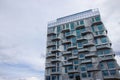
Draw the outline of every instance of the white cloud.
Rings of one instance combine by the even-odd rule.
[[[4,76],[3,80],[8,80],[6,77],[9,75],[13,77],[17,76],[19,80],[22,76],[24,77],[28,79],[37,79],[37,78],[33,76],[41,74],[43,75],[44,73],[39,73],[36,71],[42,71],[44,72],[45,60],[44,55],[45,57],[46,49],[46,40],[47,22],[54,19],[55,19],[59,17],[64,16],[86,10],[95,8],[99,8],[100,10],[101,15],[105,25],[108,30],[108,34],[113,44],[113,48],[115,51],[119,51],[120,41],[120,36],[117,35],[120,34],[120,30],[119,25],[120,25],[120,21],[119,17],[120,9],[119,5],[120,1],[119,0],[113,1],[115,0],[89,0],[91,1],[85,0],[73,0],[75,1],[69,0],[59,0],[61,1],[53,0],[5,0],[0,0],[0,64],[4,65],[5,66],[5,64],[13,64],[18,66],[15,66],[0,67],[1,72],[0,73],[0,77]],[[44,79],[44,75],[43,77],[37,77],[41,79],[38,80],[40,80]],[[23,66],[27,66],[27,68],[25,67],[20,67]],[[25,74],[30,74],[28,75],[23,76]],[[9,69],[9,72],[7,72],[7,69]],[[10,79],[13,80],[13,79],[14,78]]]

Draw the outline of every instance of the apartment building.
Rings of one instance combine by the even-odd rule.
[[[101,19],[101,17],[98,9],[92,9],[90,10],[89,10],[59,18],[55,20],[48,23],[47,40],[46,62],[45,71],[45,80],[120,80],[120,76],[119,71],[120,68],[115,59],[115,55],[112,48],[111,47],[112,44],[107,35],[107,31]]]

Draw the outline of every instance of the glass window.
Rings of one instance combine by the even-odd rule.
[[[59,80],[59,75],[57,75],[57,80]]]
[[[108,76],[109,75],[107,70],[106,70],[102,71],[102,72],[104,76]]]
[[[46,80],[50,80],[50,76],[46,76]]]
[[[77,38],[80,38],[81,36],[80,30],[79,29],[77,30],[76,31]]]
[[[111,70],[109,71],[111,75],[116,75],[116,70]]]
[[[92,27],[91,27],[93,32],[95,32],[95,29],[93,25]]]
[[[79,48],[82,48],[83,47],[82,42],[79,42],[77,43]]]
[[[100,21],[100,16],[96,16],[95,19],[96,21]]]
[[[99,31],[105,30],[103,28],[103,25],[98,25],[97,27]]]
[[[104,69],[104,65],[101,61],[100,63],[100,68],[103,69]]]
[[[88,72],[88,77],[91,77],[91,72]]]
[[[78,60],[74,60],[74,64],[78,64]]]
[[[80,24],[83,25],[84,23],[83,19],[82,21],[81,19]]]
[[[78,54],[78,50],[77,49],[73,49],[72,52],[74,54]]]
[[[66,24],[66,29],[69,29],[69,24]]]
[[[106,49],[105,51],[104,49],[104,54],[108,54],[112,51],[110,49]]]
[[[80,54],[80,58],[84,58],[86,56],[84,54]]]
[[[56,72],[56,68],[52,68],[52,72]]]
[[[56,80],[56,76],[52,76],[52,80]]]
[[[76,25],[79,25],[79,21],[75,22],[78,24]]]
[[[60,33],[61,31],[61,26],[57,26],[57,33]]]
[[[68,70],[72,70],[73,68],[73,66],[68,66]]]
[[[74,69],[77,70],[78,70],[78,66],[75,66]]]
[[[115,68],[115,66],[114,61],[109,61],[108,63],[107,61],[108,68]]]
[[[64,45],[64,49],[66,52],[67,49],[67,45],[65,43]]]
[[[93,39],[95,40],[95,44],[98,44],[98,39],[96,38],[97,39]]]
[[[101,40],[102,43],[106,43],[107,41],[107,37],[102,37]]]
[[[74,74],[68,74],[70,79],[73,79],[74,78]]]
[[[71,29],[74,29],[74,22],[71,22],[70,25]]]
[[[85,66],[81,66],[81,71],[86,71],[86,67]]]
[[[92,63],[88,63],[87,65],[86,63],[87,68],[89,68],[93,67]]]
[[[80,31],[83,32],[85,31],[85,28],[81,28]]]
[[[70,32],[65,32],[65,36],[69,36],[70,34]]]
[[[86,78],[87,76],[87,74],[85,73],[80,74],[82,75],[82,78]]]
[[[65,67],[65,73],[67,73],[67,67]]]
[[[97,53],[99,55],[103,55],[103,51],[102,50],[98,50]]]
[[[63,25],[63,29],[65,29],[65,25]]]

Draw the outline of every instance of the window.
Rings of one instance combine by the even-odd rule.
[[[74,60],[74,64],[78,64],[78,60]]]
[[[72,70],[73,68],[73,66],[68,66],[68,70]]]
[[[106,49],[105,51],[104,49],[104,54],[108,54],[112,51],[110,49]]]
[[[69,29],[69,24],[66,24],[66,29]]]
[[[65,32],[65,36],[69,36],[70,34],[70,32]]]
[[[82,42],[79,42],[77,43],[79,48],[82,48],[83,47]]]
[[[56,80],[56,76],[52,76],[52,80]]]
[[[80,54],[80,58],[84,58],[86,56],[84,54]]]
[[[74,54],[78,54],[78,50],[77,49],[73,49],[72,52]]]
[[[115,66],[114,61],[109,61],[108,63],[107,61],[108,68],[115,68]]]
[[[64,49],[66,52],[67,49],[67,45],[65,43],[64,45]]]
[[[72,46],[76,46],[76,37],[72,37],[74,38],[71,38],[72,42]]]
[[[91,72],[88,72],[88,77],[91,77]]]
[[[68,74],[70,79],[73,79],[74,78],[74,74]]]
[[[96,16],[95,19],[96,21],[100,21],[100,16]]]
[[[88,63],[87,65],[86,63],[87,68],[89,68],[93,67],[92,63]]]
[[[59,80],[59,75],[57,75],[57,80]]]
[[[56,68],[52,68],[52,72],[56,72]]]
[[[106,70],[102,71],[102,72],[104,76],[108,76],[109,75],[107,70]]]
[[[81,36],[80,30],[76,30],[77,39],[78,38],[82,37]]]
[[[77,70],[78,70],[78,66],[74,66],[74,69]]]
[[[61,31],[61,26],[57,26],[57,33],[60,33]]]
[[[81,66],[81,71],[86,71],[86,67],[85,66]]]
[[[93,32],[95,32],[95,29],[93,25],[92,27],[91,27]]]
[[[103,54],[102,50],[98,50],[97,53],[99,55],[103,55]]]
[[[65,73],[67,73],[67,67],[65,67]]]
[[[67,60],[67,57],[65,55],[64,60]]]
[[[46,76],[46,80],[50,80],[50,76]]]
[[[70,25],[70,26],[73,31],[74,27],[74,22],[71,22]]]
[[[96,37],[95,42],[95,44],[98,44],[98,39]]]
[[[104,65],[102,61],[100,64],[100,68],[103,69],[104,69]]]
[[[80,24],[83,25],[84,23],[83,19],[82,21],[81,19]]]
[[[106,37],[102,37],[101,40],[102,43],[106,43],[107,42],[107,38]]]
[[[82,33],[83,32],[85,31],[85,28],[82,28],[80,29]]]
[[[87,76],[87,74],[85,73],[80,74],[82,75],[82,78],[86,78]]]
[[[99,31],[103,31],[104,29],[103,30],[103,25],[98,25],[97,27]]]
[[[111,70],[109,71],[111,75],[116,75],[116,70]]]

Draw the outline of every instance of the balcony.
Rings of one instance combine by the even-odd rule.
[[[92,60],[90,59],[84,59],[83,61],[82,59],[80,63],[83,64],[92,62]]]
[[[60,40],[61,39],[60,36],[53,36],[52,41]]]
[[[100,61],[109,61],[114,60],[116,59],[112,56],[105,56],[101,58],[100,57]]]
[[[76,26],[76,30],[77,29],[85,27],[85,25],[83,24],[78,24],[80,25],[74,25]]]
[[[63,34],[65,32],[69,32],[70,30],[70,28],[66,28],[62,29]]]
[[[116,75],[110,75],[108,76],[104,76],[104,79],[107,80],[120,80],[120,76]]]
[[[74,69],[68,70],[68,73],[78,73],[80,71],[78,69],[74,70],[76,69]]]
[[[72,45],[70,46],[69,46],[67,50],[77,49],[76,48],[78,47],[76,45]]]
[[[106,31],[97,31],[99,32],[95,32],[93,33],[94,37],[103,37],[107,36],[107,35]]]
[[[46,68],[51,68],[56,67],[56,65],[50,64],[46,64]]]
[[[62,42],[62,44],[70,44],[71,42],[70,38],[68,41],[68,39],[64,39]]]
[[[85,55],[85,57],[92,57],[97,56],[97,55],[95,51],[94,52],[90,52]]]
[[[65,63],[64,61],[63,66],[67,66],[72,65],[72,62],[67,62]]]
[[[82,48],[78,50],[79,53],[86,52],[90,51],[89,50],[88,48]]]
[[[77,56],[72,56],[67,59],[70,60],[77,59],[79,57]]]
[[[59,49],[52,49],[52,51],[50,52],[56,53],[54,52],[58,52],[62,51],[58,48]]]
[[[56,59],[52,59],[51,62],[60,62],[62,60],[59,58],[54,58]]]
[[[60,75],[62,73],[60,71],[56,72],[58,71],[54,72],[51,71],[51,75]]]
[[[88,40],[87,43],[83,44],[84,47],[94,46],[95,44],[93,40]]]
[[[97,49],[102,49],[106,48],[110,49],[111,47],[110,43],[105,43],[107,44],[101,44],[96,46]]]
[[[67,52],[63,52],[63,55],[72,55],[72,52],[70,51],[65,51]]]
[[[65,35],[66,38],[68,38],[76,36],[75,30],[74,32],[70,32],[66,34]]]
[[[56,54],[50,54],[45,57],[47,58],[51,58],[56,56]]]
[[[80,41],[87,40],[83,37],[79,37],[78,36],[77,41]]]
[[[48,36],[52,35],[55,35],[56,34],[54,30],[48,30],[47,36],[48,34]]]
[[[54,42],[47,42],[47,48],[50,47],[56,46],[56,43]]]
[[[80,33],[82,33],[84,35],[88,33],[92,33],[92,29],[91,31],[90,27],[86,27],[84,31]]]
[[[103,22],[99,19],[100,20],[95,20],[92,22],[92,26],[97,25],[103,24],[101,23]]]
[[[100,69],[96,67],[90,67],[92,68],[87,68],[87,71],[99,71]]]

